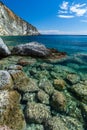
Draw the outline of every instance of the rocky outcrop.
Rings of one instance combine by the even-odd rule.
[[[16,15],[8,8],[1,2],[0,3],[0,35],[38,35],[39,33],[36,28],[36,27],[33,26]]]
[[[10,50],[8,48],[4,43],[2,39],[0,37],[0,57],[5,57],[11,54]]]
[[[41,44],[37,42],[30,42],[32,43],[23,44],[16,46],[13,48],[12,53],[18,55],[27,55],[28,56],[29,55],[39,57],[44,57],[48,56],[50,52],[49,49],[46,48],[45,45]]]

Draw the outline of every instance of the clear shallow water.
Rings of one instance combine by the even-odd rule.
[[[45,63],[45,61],[39,60],[36,61],[36,63],[23,67],[24,72],[26,72],[28,76],[35,79],[39,82],[39,80],[43,78],[44,80],[45,78],[49,79],[50,83],[53,84],[53,80],[56,78],[60,77],[65,80],[67,75],[69,74],[73,75],[73,74],[77,75],[73,78],[71,79],[78,80],[78,82],[82,81],[84,83],[87,79],[87,36],[61,36],[53,35],[55,36],[49,35],[42,35],[40,36],[22,36],[6,37],[2,37],[5,43],[9,46],[14,46],[20,44],[24,44],[29,42],[36,41],[44,44],[48,47],[51,48],[55,48],[61,51],[67,52],[67,53],[69,57],[66,59],[62,61],[54,63],[49,63],[45,64],[45,69],[43,63]],[[65,89],[64,94],[67,98],[67,105],[66,114],[64,111],[64,116],[68,117],[67,116],[67,115],[70,117],[76,118],[78,121],[83,119],[81,115],[81,113],[80,109],[78,105],[77,99],[75,99],[75,95],[73,96],[68,90],[66,91]],[[68,123],[70,130],[82,130],[84,129],[79,129],[79,125],[78,124],[78,129],[71,123],[70,124]],[[7,63],[9,60],[9,63],[14,64],[16,64],[15,59],[18,61],[17,57],[15,58],[14,56],[11,60],[10,57],[7,59]],[[26,130],[35,130],[38,128],[35,128],[36,126],[33,125],[31,127],[29,123]],[[87,126],[87,124],[86,123],[82,121],[81,123],[86,126],[85,127],[84,130],[86,130]],[[55,111],[53,111],[49,110],[54,113],[51,114],[56,115],[60,113],[55,113]],[[70,85],[68,81],[69,89],[72,87],[71,84]],[[25,62],[27,60],[30,60],[25,57],[24,58]],[[82,114],[84,117],[84,113],[82,113]],[[43,128],[42,128],[39,130],[43,130]],[[25,108],[22,105],[23,109]],[[31,61],[33,61],[32,58]],[[36,127],[40,127],[41,126],[39,126]],[[42,69],[41,67],[42,64]],[[6,61],[4,62],[6,63]],[[6,64],[4,65],[6,66]],[[78,78],[79,76],[79,80]],[[61,116],[61,113],[60,114]]]
[[[58,49],[58,50],[67,52],[69,54],[85,53],[87,54],[87,36],[83,36],[79,35],[81,36],[77,35],[79,36],[69,35],[42,35],[38,36],[20,36],[6,37],[2,37],[7,44],[10,45],[15,45],[22,44],[30,42],[35,41],[45,44],[47,47],[54,48]]]
[[[87,36],[79,35],[74,35],[76,36],[72,35],[41,35],[39,36],[7,36],[9,37],[5,36],[2,37],[5,43],[9,46],[14,46],[20,44],[24,44],[29,42],[36,41],[46,45],[47,47],[52,48],[56,48],[57,50],[65,52],[70,56],[69,59],[61,63],[61,65],[69,66],[70,67],[74,68],[77,72],[80,71],[84,73],[87,73]],[[76,67],[77,66],[79,67]]]

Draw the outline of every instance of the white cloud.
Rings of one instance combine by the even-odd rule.
[[[85,15],[87,12],[87,4],[85,3],[82,4],[78,3],[79,4],[71,3],[70,5],[70,2],[63,1],[63,3],[62,3],[58,12],[58,15],[57,16],[61,18],[72,18],[76,17],[87,16]]]
[[[40,30],[38,31],[42,34],[58,34],[63,33],[61,31],[57,30]]]
[[[74,12],[76,16],[82,16],[87,12],[87,8],[83,6],[87,5],[85,4],[75,4],[70,7],[70,10],[73,14]],[[82,7],[83,7],[83,8],[82,9]]]
[[[63,18],[67,18],[67,19],[75,17],[72,15],[58,15],[58,17]]]
[[[62,5],[60,5],[60,8],[64,10],[67,10],[68,8],[68,3],[70,2],[63,1]]]
[[[74,31],[69,31],[57,30],[40,30],[38,31],[42,34],[50,34],[48,35],[52,34],[63,35],[87,35],[87,31],[78,31],[72,32]]]

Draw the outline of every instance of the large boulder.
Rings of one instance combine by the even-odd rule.
[[[8,48],[4,43],[2,39],[0,37],[0,55],[1,59],[3,57],[5,57],[11,54],[10,50]]]
[[[37,42],[29,42],[31,43],[22,44],[14,47],[12,51],[13,54],[20,55],[29,55],[39,57],[47,57],[45,56],[49,55],[50,52],[49,49],[46,48],[45,45],[41,44]]]

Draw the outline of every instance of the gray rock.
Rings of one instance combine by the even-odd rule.
[[[45,125],[46,129],[47,130],[68,130],[68,129],[63,122],[59,117],[52,117],[54,118],[49,118],[51,119],[47,120]]]
[[[38,35],[39,33],[36,28],[36,27],[33,26],[16,15],[8,8],[3,4],[0,2],[0,35]]]
[[[41,91],[38,91],[37,96],[38,100],[42,103],[45,104],[49,104],[49,98],[50,98],[48,94],[46,94],[43,90],[39,90]]]
[[[0,90],[7,89],[12,89],[13,87],[13,83],[12,79],[10,75],[7,71],[1,70],[0,71]]]
[[[40,124],[46,121],[50,116],[50,111],[47,106],[43,104],[37,103],[31,102],[33,103],[28,103],[27,106],[26,111],[25,109],[26,116],[28,120],[28,122],[36,123],[40,123]]]
[[[0,37],[0,57],[5,57],[11,54],[10,50],[8,48],[4,43],[2,39]]]
[[[32,42],[30,43],[22,44],[14,47],[12,51],[13,54],[20,55],[29,55],[39,57],[47,57],[45,56],[49,55],[49,50],[45,47],[46,46],[37,42]]]

